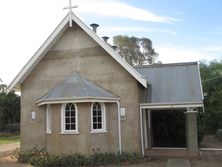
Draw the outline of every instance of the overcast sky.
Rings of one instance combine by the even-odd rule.
[[[78,8],[73,10],[86,24],[96,23],[100,25],[98,32],[98,36],[113,36],[121,34],[125,35],[150,38],[153,42],[153,46],[159,55],[158,59],[164,63],[196,61],[205,60],[209,61],[214,59],[221,60],[222,52],[222,1],[220,0],[127,0],[73,0],[73,5],[78,5]],[[68,5],[68,0],[8,0],[0,2],[0,18],[1,22],[0,31],[0,44],[1,48],[0,61],[0,77],[4,83],[9,84],[31,57],[37,50],[65,16],[69,12],[62,9]],[[111,39],[109,42],[112,43]]]

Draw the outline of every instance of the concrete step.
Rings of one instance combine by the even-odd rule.
[[[146,156],[151,157],[159,157],[174,158],[185,158],[189,157],[189,155],[187,149],[153,149],[149,150],[146,150]]]
[[[185,159],[168,159],[167,163],[167,167],[190,167],[190,163],[189,160]]]

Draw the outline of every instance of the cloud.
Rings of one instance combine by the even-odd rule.
[[[155,47],[156,52],[160,54],[159,55],[158,60],[162,61],[164,63],[168,63],[185,62],[189,62],[205,60],[211,61],[212,60],[216,60],[214,59],[220,60],[221,58],[220,56],[216,55],[211,55],[199,50],[184,49],[180,49],[172,47],[164,47],[160,46],[162,47]]]
[[[156,28],[151,28],[135,27],[125,27],[117,26],[114,26],[110,27],[104,27],[101,29],[102,33],[106,34],[111,33],[118,33],[133,32],[157,32],[166,33],[172,35],[174,35],[175,37],[176,33],[177,32],[175,32],[168,30]]]
[[[75,10],[81,14],[91,14],[101,16],[108,17],[116,17],[130,19],[140,21],[150,22],[167,23],[173,23],[177,21],[178,21],[178,19],[166,16],[162,16],[146,10],[139,8],[137,8],[128,4],[115,0],[79,0],[75,3],[77,3],[79,7],[79,8]]]
[[[203,51],[210,52],[222,52],[222,45],[218,46],[210,46],[203,49]]]

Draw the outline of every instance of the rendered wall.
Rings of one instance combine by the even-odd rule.
[[[61,152],[70,152],[72,148],[78,152],[81,150],[81,146],[85,144],[84,149],[84,153],[90,153],[93,145],[97,146],[100,142],[106,145],[102,150],[111,151],[118,149],[117,137],[117,111],[116,104],[108,105],[109,112],[107,117],[109,123],[107,127],[108,134],[89,134],[90,129],[89,127],[90,123],[88,119],[87,112],[90,112],[89,108],[90,104],[77,104],[79,106],[79,115],[81,112],[79,123],[79,131],[82,132],[78,135],[61,135],[60,132],[59,120],[60,120],[58,113],[60,113],[61,105],[52,105],[53,119],[54,118],[52,136],[46,135],[45,122],[46,122],[45,113],[46,106],[38,107],[35,103],[38,99],[67,77],[73,75],[76,70],[79,74],[85,77],[114,94],[120,97],[120,106],[126,108],[126,121],[121,121],[122,127],[122,140],[123,150],[127,150],[140,151],[139,117],[139,87],[137,81],[122,67],[87,35],[78,27],[76,26],[68,29],[54,46],[40,62],[23,83],[22,86],[21,109],[21,146],[22,150],[36,146],[43,147],[47,147],[49,151],[58,153]],[[37,113],[36,121],[31,121],[31,111],[36,111]],[[87,120],[89,124],[82,124]],[[74,148],[74,145],[78,145],[79,146]]]

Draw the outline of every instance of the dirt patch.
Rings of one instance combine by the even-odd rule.
[[[5,144],[1,144],[0,147],[0,157],[3,156],[8,155],[9,154],[17,148],[20,148],[20,142],[16,142],[16,143]]]
[[[202,142],[201,143],[201,147],[204,148],[222,148],[222,142],[219,142],[216,138],[215,140],[215,135],[205,135]]]
[[[21,164],[17,163],[16,160],[11,159],[11,157],[10,156],[6,156],[4,157],[0,157],[0,167],[33,167],[31,165]]]

